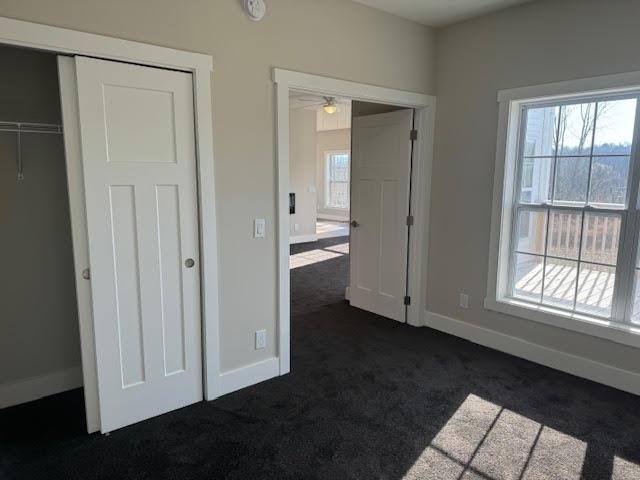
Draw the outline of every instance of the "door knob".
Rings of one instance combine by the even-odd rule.
[[[355,220],[354,220],[350,222],[350,225],[355,228],[357,228],[360,224]]]
[[[192,258],[188,258],[185,262],[185,266],[188,268],[192,268],[195,264],[195,262]]]

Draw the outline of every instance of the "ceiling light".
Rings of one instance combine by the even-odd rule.
[[[326,102],[323,106],[323,110],[328,114],[332,114],[336,113],[337,109],[337,107],[335,104],[335,98],[333,97],[324,97],[325,102]]]
[[[328,104],[323,107],[324,111],[328,114],[332,114],[336,113],[337,109],[337,107],[336,106],[332,104]]]

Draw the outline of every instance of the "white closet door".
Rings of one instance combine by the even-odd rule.
[[[410,134],[413,123],[413,111],[408,109],[387,113],[354,118],[352,130],[352,166],[351,217],[358,225],[351,229],[350,303],[354,306],[399,321],[405,321],[404,297],[406,292],[407,254],[407,217],[409,213],[409,198],[411,155],[411,143]]]
[[[203,398],[202,375],[196,170],[192,76],[185,73],[80,57],[76,57],[79,114],[85,187],[101,429],[106,432],[197,402]]]

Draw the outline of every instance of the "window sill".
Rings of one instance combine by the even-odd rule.
[[[344,212],[349,211],[349,208],[347,207],[342,207],[327,205],[325,205],[324,209],[329,210],[333,210],[346,211]]]
[[[513,316],[592,336],[633,347],[640,348],[640,325],[636,326],[620,324],[598,318],[576,313],[572,313],[542,305],[535,305],[509,298],[497,300],[490,298],[486,298],[484,304],[486,309]]]

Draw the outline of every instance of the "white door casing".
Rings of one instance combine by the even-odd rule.
[[[349,298],[351,305],[398,321],[405,321],[405,311],[404,298],[406,294],[407,268],[407,217],[409,213],[412,142],[410,136],[413,124],[413,112],[410,108],[393,112],[354,118],[352,129],[352,167],[351,218],[359,225],[351,230],[351,260]]]
[[[76,56],[79,115],[85,187],[101,430],[105,432],[197,402],[203,398],[201,339],[197,186],[192,75],[185,73]],[[193,259],[194,265],[188,269],[186,260]]]

